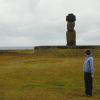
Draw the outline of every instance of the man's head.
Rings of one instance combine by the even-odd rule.
[[[85,54],[87,55],[91,55],[91,50],[87,49],[86,51],[85,49]]]

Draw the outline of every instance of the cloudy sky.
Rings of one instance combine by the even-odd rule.
[[[30,46],[49,45],[66,45],[66,33],[67,29],[66,28],[66,23],[67,25],[65,18],[68,13],[73,13],[76,15],[77,19],[75,28],[77,35],[77,45],[99,45],[100,43],[100,0],[0,0],[0,45],[1,47],[10,46]]]

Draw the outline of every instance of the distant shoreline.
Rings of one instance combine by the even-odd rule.
[[[60,45],[61,46],[57,45],[55,45],[51,46],[53,45],[49,46],[48,45],[46,46],[40,46],[26,47],[0,47],[0,51],[3,50],[31,50],[40,48],[44,49],[51,48],[100,48],[100,45],[80,45],[72,46]]]
[[[30,50],[34,49],[34,47],[0,47],[0,50]]]

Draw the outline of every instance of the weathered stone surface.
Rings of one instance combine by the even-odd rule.
[[[76,44],[76,33],[74,28],[75,26],[76,16],[75,15],[71,13],[70,15],[69,13],[67,17],[66,15],[67,27],[66,37],[67,41],[67,46],[75,46]]]
[[[66,32],[67,41],[67,45],[70,46],[75,46],[76,44],[76,34],[75,29],[74,31]]]
[[[76,22],[67,22],[67,30],[70,31],[74,31],[75,23]]]

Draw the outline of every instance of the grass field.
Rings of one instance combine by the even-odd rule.
[[[0,52],[0,100],[99,100],[100,98],[100,53],[100,49],[94,49],[93,52],[95,65],[95,69],[94,86],[93,97],[87,97],[83,96],[84,94],[84,89],[83,70],[83,66],[84,58],[83,49],[59,49],[61,50],[55,49],[50,49],[48,50],[38,50],[33,53],[33,51],[32,50],[28,51],[22,51],[4,52]]]

